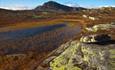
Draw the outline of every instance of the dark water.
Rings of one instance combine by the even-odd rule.
[[[54,24],[56,25],[45,26],[33,28],[28,29],[18,30],[7,32],[0,32],[0,40],[13,39],[23,37],[34,36],[32,35],[40,34],[44,32],[55,30],[63,27],[66,27],[66,24]]]
[[[36,50],[38,52],[42,52],[51,51],[55,49],[61,45],[62,44],[68,41],[69,41],[78,35],[79,32],[80,34],[81,28],[82,27],[77,26],[77,25],[73,27],[67,26],[66,23],[61,23],[63,24],[58,24],[47,26],[33,28],[27,29],[17,30],[9,32],[0,32],[0,53],[1,51],[4,52],[6,54],[20,53],[32,50]]]

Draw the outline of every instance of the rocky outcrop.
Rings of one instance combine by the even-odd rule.
[[[94,25],[93,27],[85,28],[87,31],[92,32],[96,32],[100,30],[104,30],[115,29],[115,22],[110,22],[112,23],[102,24]]]
[[[81,37],[79,42],[79,40],[77,40],[71,41],[66,43],[66,44],[61,45],[58,49],[54,51],[52,56],[47,59],[46,59],[45,63],[42,64],[47,64],[47,66],[48,69],[45,70],[115,70],[115,40],[113,39],[112,38],[110,34],[100,33],[102,34],[95,34],[84,36]],[[107,24],[110,27],[103,26],[104,24],[100,25],[103,27],[100,29],[104,30],[102,29],[109,29],[114,28],[114,23],[109,24],[111,25]],[[38,70],[41,68],[39,66]],[[97,30],[98,32],[98,29]]]
[[[76,41],[74,41],[63,53],[54,59],[50,63],[51,70],[114,70],[115,68],[115,51],[114,53],[115,49],[115,44],[106,45],[106,46],[94,44],[87,44]]]

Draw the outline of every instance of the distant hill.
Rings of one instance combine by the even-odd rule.
[[[10,12],[25,12],[30,11],[33,12],[31,11],[36,12],[44,11],[53,12],[60,12],[58,13],[63,12],[73,12],[82,10],[86,10],[86,8],[80,7],[72,7],[64,5],[61,4],[54,1],[49,1],[45,3],[41,6],[37,6],[35,9],[29,10],[14,10],[4,9],[0,8],[0,12],[5,12],[3,11]]]
[[[41,6],[39,6],[34,9],[36,11],[45,11],[58,12],[70,12],[74,11],[85,10],[85,8],[79,7],[71,7],[64,5],[58,3],[54,1],[50,1],[45,3]]]

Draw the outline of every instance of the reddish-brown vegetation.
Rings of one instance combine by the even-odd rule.
[[[9,29],[13,28],[13,30],[20,29],[44,26],[48,25],[52,25],[54,23],[63,22],[67,22],[68,26],[60,29],[58,29],[51,31],[46,32],[41,34],[29,36],[30,37],[24,37],[15,39],[3,40],[0,41],[0,70],[35,70],[39,65],[51,52],[57,48],[62,44],[72,39],[75,39],[79,37],[81,35],[79,34],[78,36],[79,30],[79,29],[77,30],[78,27],[77,27],[79,23],[82,27],[82,28],[91,26],[95,24],[106,23],[115,21],[115,14],[114,16],[115,11],[110,12],[106,11],[102,11],[98,13],[94,11],[85,11],[74,13],[51,13],[45,14],[41,12],[36,13],[36,14],[31,11],[19,11],[16,12],[12,11],[1,11],[0,14],[1,14],[0,19],[0,26],[6,28],[4,29],[0,29],[0,32],[8,31],[7,26]],[[87,19],[82,17],[84,14],[92,16],[99,17],[99,20],[95,20],[95,21]],[[110,30],[109,32],[115,40],[114,34],[115,36],[115,30]],[[99,33],[104,32],[102,33],[107,33],[106,31],[102,31]],[[4,13],[5,12],[7,13]],[[91,12],[93,13],[90,13]],[[41,17],[38,17],[39,16]]]

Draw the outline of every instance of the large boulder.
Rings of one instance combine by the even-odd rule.
[[[50,69],[53,70],[115,70],[115,51],[114,53],[115,49],[115,44],[104,45],[103,47],[103,45],[89,44],[83,43],[76,41],[75,41],[71,44],[70,44],[68,48],[62,53],[50,62]]]

